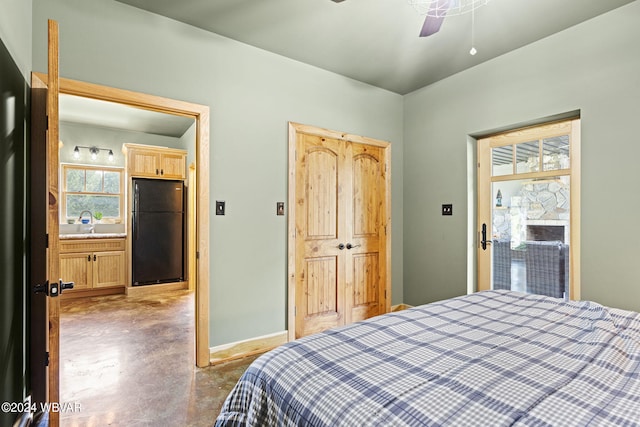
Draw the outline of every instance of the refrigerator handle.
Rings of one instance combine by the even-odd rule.
[[[138,210],[139,204],[139,191],[138,184],[137,181],[134,185],[134,190],[133,213],[133,222],[132,220],[133,226],[134,240],[138,240],[139,218],[139,214]]]

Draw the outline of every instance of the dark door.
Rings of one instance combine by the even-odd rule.
[[[30,342],[29,346],[32,400],[39,405],[47,401],[47,360],[48,338],[47,297],[45,293],[34,293],[33,289],[36,284],[45,284],[47,280],[47,220],[48,212],[47,197],[48,191],[46,174],[42,172],[47,170],[46,109],[47,89],[45,84],[35,77],[32,81],[31,98],[31,116],[32,120],[30,152],[30,276],[28,297],[30,301]]]

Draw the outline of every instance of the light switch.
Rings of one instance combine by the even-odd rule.
[[[216,201],[216,215],[225,215],[225,201]]]
[[[279,216],[284,215],[284,202],[277,202],[276,212],[277,213],[275,214]]]
[[[442,215],[445,216],[451,216],[452,214],[452,204],[443,204],[442,207]]]

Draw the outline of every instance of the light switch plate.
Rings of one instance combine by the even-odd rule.
[[[442,215],[445,216],[451,216],[452,214],[452,204],[443,204],[442,207]]]
[[[225,215],[225,201],[216,201],[216,215]]]
[[[277,202],[276,212],[277,213],[275,214],[279,216],[284,215],[284,202]]]

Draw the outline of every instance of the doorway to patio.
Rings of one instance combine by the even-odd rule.
[[[478,140],[478,229],[477,248],[478,270],[478,290],[505,289],[569,299],[580,299],[579,274],[579,221],[580,119],[572,119],[502,133]]]

